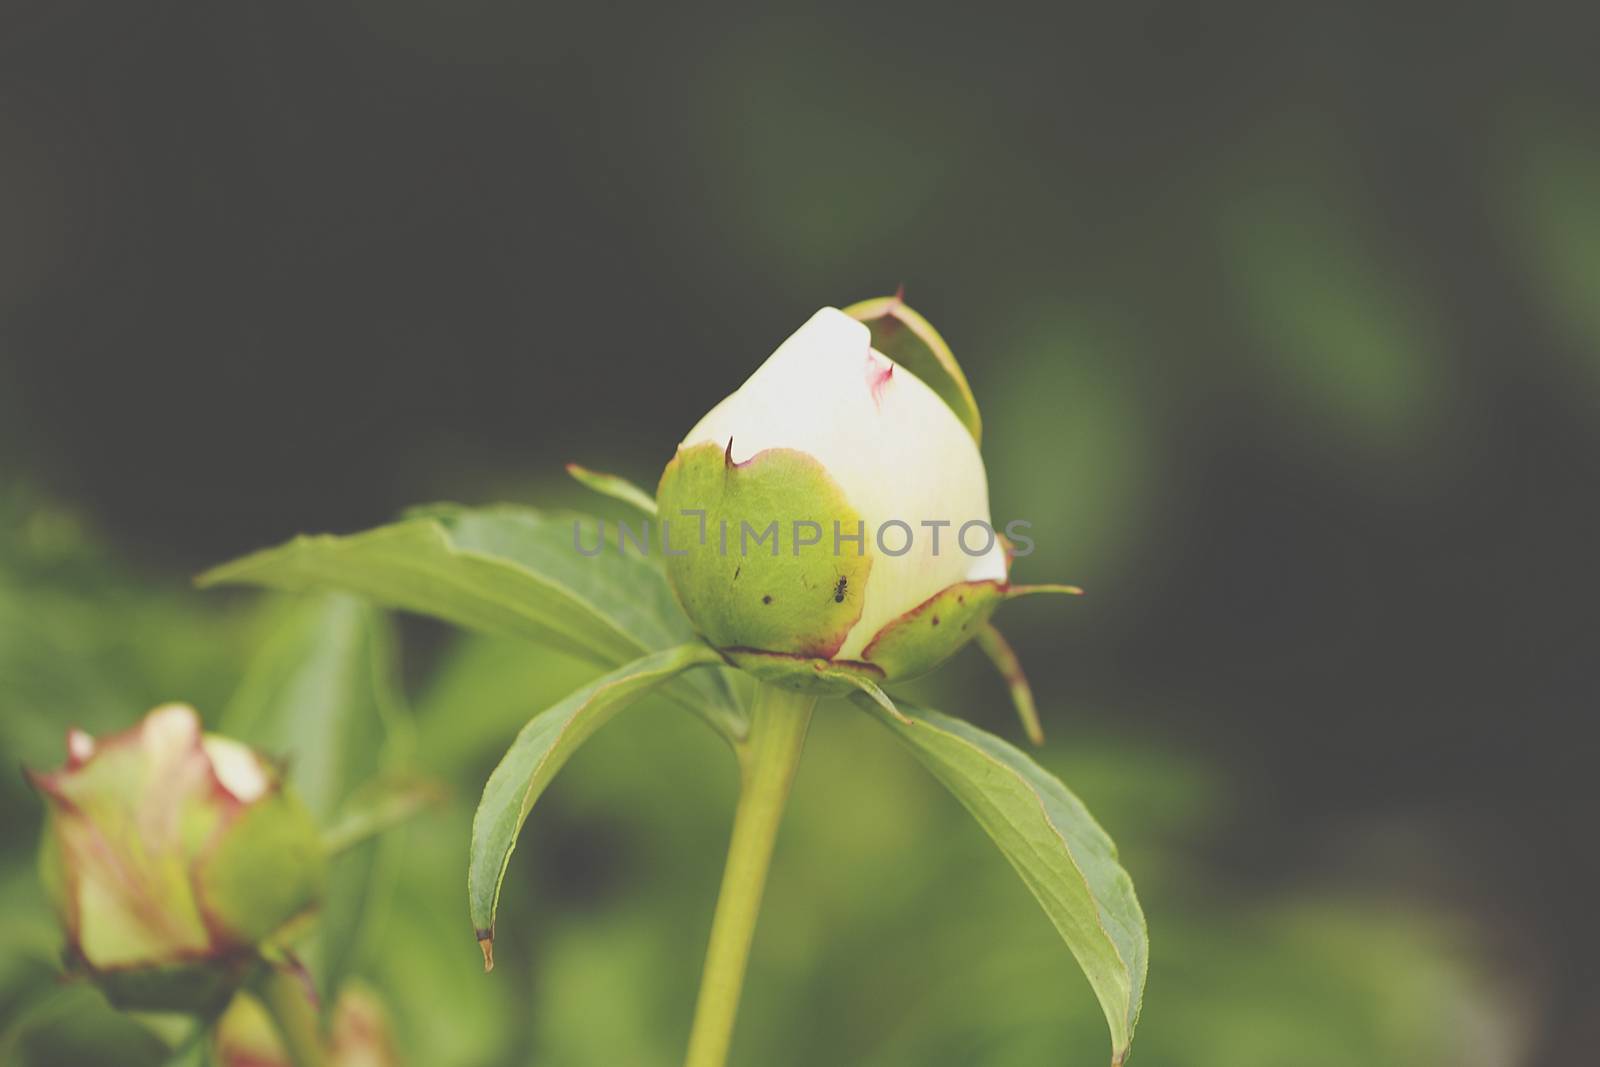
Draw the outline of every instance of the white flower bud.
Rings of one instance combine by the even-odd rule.
[[[158,707],[128,730],[97,739],[77,729],[68,733],[68,763],[55,771],[30,774],[48,805],[41,859],[42,874],[66,933],[71,965],[93,977],[113,1001],[131,1008],[197,1010],[224,1001],[255,957],[256,947],[287,922],[317,904],[326,860],[315,828],[302,806],[283,786],[275,769],[249,746],[203,732],[195,710],[177,704]]]
[[[668,559],[669,572],[686,610],[712,643],[724,648],[854,665],[872,676],[891,677],[926,669],[965,641],[1003,593],[1007,577],[1006,549],[990,523],[986,474],[973,433],[930,385],[874,348],[868,326],[838,310],[825,307],[779,347],[737,391],[718,404],[685,437],[658,491],[661,516],[674,526],[673,547],[690,554]],[[946,592],[968,589],[944,633],[932,633],[945,619],[928,620],[937,653],[900,656],[895,664],[876,662],[874,641]],[[742,523],[761,531],[773,520],[779,527],[778,555],[740,536]],[[698,543],[687,515],[705,510],[707,543]]]

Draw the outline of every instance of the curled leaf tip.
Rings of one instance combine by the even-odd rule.
[[[902,282],[897,285],[897,287],[892,300],[897,304],[903,304],[905,300],[906,292],[905,284]]]
[[[730,468],[736,465],[732,458],[733,437],[730,434],[724,453],[724,459],[725,467]]]
[[[479,946],[483,956],[485,973],[491,973],[494,967],[493,944],[493,935],[491,931],[485,931],[479,930],[477,934]]]
[[[911,726],[912,720],[902,712],[886,692],[870,680],[845,673],[844,678],[859,689],[883,709],[904,726]]]

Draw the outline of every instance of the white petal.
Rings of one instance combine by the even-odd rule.
[[[219,782],[239,801],[248,804],[260,799],[270,787],[270,778],[256,753],[246,745],[228,738],[207,734],[201,742]]]

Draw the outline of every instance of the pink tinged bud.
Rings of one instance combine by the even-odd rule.
[[[152,971],[181,972],[176,983],[187,990],[208,986],[186,970],[229,959],[234,971],[264,937],[316,901],[324,863],[315,828],[297,800],[285,793],[274,769],[249,747],[224,738],[202,735],[198,714],[186,705],[165,705],[150,712],[136,727],[98,739],[77,730],[68,733],[66,765],[54,772],[30,775],[48,803],[47,823],[41,850],[41,871],[67,936],[70,959],[93,976],[119,981]],[[136,981],[124,1001],[169,1003],[165,992]]]

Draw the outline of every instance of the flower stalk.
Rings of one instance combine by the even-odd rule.
[[[817,697],[762,683],[754,701],[750,733],[741,750],[741,785],[727,859],[713,924],[686,1060],[685,1067],[723,1067],[726,1061],[770,861]]]

